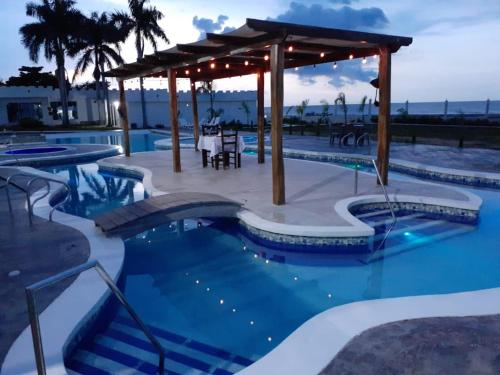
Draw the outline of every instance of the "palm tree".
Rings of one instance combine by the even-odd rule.
[[[344,122],[346,126],[347,124],[347,117],[348,107],[347,107],[345,94],[342,92],[340,92],[334,102],[336,104],[340,104],[342,108],[342,110],[344,114]]]
[[[304,113],[309,103],[309,99],[306,99],[302,101],[301,104],[296,107],[296,111],[300,118],[300,121],[302,121]]]
[[[246,101],[242,101],[241,104],[242,107],[241,107],[246,116],[246,124],[248,127],[250,120],[249,122],[250,111],[251,113],[250,108],[247,102]]]
[[[212,81],[203,81],[201,85],[196,89],[197,93],[203,94],[207,94],[209,95],[210,103],[210,108],[208,109],[209,115],[209,121],[210,121],[215,117],[214,102],[214,95],[215,93]]]
[[[362,99],[359,106],[358,111],[359,112],[361,113],[362,121],[362,123],[364,123],[365,113],[365,108],[367,100],[367,96],[365,94]]]
[[[153,6],[148,6],[149,0],[128,0],[129,9],[131,14],[120,12],[115,14],[114,18],[117,23],[127,29],[131,30],[135,36],[135,42],[138,60],[144,57],[145,44],[148,42],[152,45],[155,52],[157,51],[157,47],[156,38],[160,38],[169,44],[169,40],[163,30],[158,23],[163,17],[163,13]],[[143,127],[147,127],[148,123],[147,118],[145,99],[144,93],[143,78],[140,76],[141,103],[142,107]]]
[[[69,48],[71,48],[75,34],[81,24],[83,16],[75,7],[75,0],[41,0],[41,4],[39,3],[31,2],[26,5],[26,16],[33,17],[38,21],[32,23],[28,23],[20,28],[20,33],[22,37],[22,43],[29,51],[29,56],[31,60],[37,63],[39,59],[40,52],[42,49],[45,57],[49,62],[55,59],[57,67],[56,75],[58,80],[62,110],[63,114],[62,119],[63,125],[69,125],[67,84],[66,80],[65,61],[66,54]]]
[[[103,74],[106,68],[111,69],[114,64],[121,64],[124,62],[120,54],[120,50],[119,43],[124,42],[127,37],[128,30],[117,27],[115,23],[109,15],[105,12],[100,14],[93,12],[90,17],[85,19],[78,42],[71,52],[75,55],[79,53],[82,54],[77,63],[73,78],[73,82],[76,77],[85,73],[92,65],[94,68],[93,73],[93,77],[95,81],[97,100],[100,107],[101,99],[101,89],[104,90],[104,97],[106,104],[107,119],[109,125],[109,103],[107,89],[107,84]],[[99,119],[101,122],[101,111],[99,108]]]

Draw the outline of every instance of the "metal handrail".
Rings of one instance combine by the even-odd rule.
[[[29,319],[31,328],[37,371],[39,375],[46,375],[46,365],[43,350],[39,317],[36,304],[35,295],[36,291],[57,283],[61,281],[79,274],[92,268],[96,270],[99,275],[139,327],[154,347],[158,350],[159,356],[159,374],[164,374],[164,368],[165,352],[163,347],[142,321],[138,315],[128,302],[123,294],[118,288],[112,279],[99,262],[95,260],[77,266],[33,284],[25,288],[28,308]]]
[[[342,146],[344,142],[345,139],[348,139],[348,137],[352,136],[356,137],[355,136],[354,132],[350,132],[348,133],[342,137],[341,138],[339,142],[339,145]]]
[[[382,189],[391,214],[392,218],[393,219],[388,231],[386,231],[385,235],[382,241],[379,245],[377,249],[377,251],[381,249],[388,237],[390,233],[393,229],[397,222],[397,218],[394,211],[390,200],[386,189],[381,177],[380,172],[377,165],[375,160],[373,159],[372,158],[372,163],[375,169],[378,180]]]
[[[69,199],[71,190],[69,184],[63,181],[56,179],[44,176],[38,176],[31,174],[23,173],[21,172],[10,175],[6,180],[6,189],[10,212],[12,212],[11,201],[9,186],[12,185],[25,193],[27,201],[29,218],[30,224],[32,224],[33,208],[36,203],[50,194],[51,189],[50,186],[50,182],[58,183],[63,185],[66,191],[66,195],[64,199],[59,202],[52,207],[49,213],[49,221],[52,221],[53,213],[59,206],[65,203]],[[31,203],[31,187],[34,182],[39,180],[45,182],[47,187],[47,192],[43,195],[37,198]],[[13,180],[17,177],[32,177],[28,182],[25,190],[13,184]]]
[[[365,133],[361,135],[356,141],[356,146],[359,146],[361,142],[360,141],[364,140],[362,139],[368,138],[368,140],[370,135],[369,133]]]

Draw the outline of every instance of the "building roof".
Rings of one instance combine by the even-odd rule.
[[[270,71],[270,46],[277,43],[283,43],[285,50],[285,69],[377,55],[381,47],[388,47],[393,54],[402,46],[409,46],[412,42],[412,38],[406,37],[303,25],[253,19],[247,19],[245,24],[233,31],[221,34],[207,33],[206,38],[196,42],[187,44],[178,44],[172,48],[149,55],[133,63],[122,65],[106,73],[106,76],[127,79],[139,77],[155,77],[166,76],[169,68],[176,69],[178,78],[191,78],[197,81],[208,80],[253,74],[260,70]]]

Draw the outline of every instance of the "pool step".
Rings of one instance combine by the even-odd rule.
[[[67,369],[76,374],[133,374],[137,373],[154,374],[158,372],[158,352],[132,320],[119,314],[104,332],[95,336],[92,342],[78,349],[67,362]],[[165,374],[186,374],[195,375],[202,374],[229,375],[237,372],[252,364],[252,360],[226,351],[153,326],[148,326],[155,337],[159,340],[165,351]]]

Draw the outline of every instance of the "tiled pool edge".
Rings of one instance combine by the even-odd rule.
[[[253,364],[237,374],[242,375],[257,375],[271,373],[293,375],[301,375],[318,374],[352,338],[369,329],[387,323],[408,319],[435,317],[471,316],[496,314],[500,313],[500,287],[475,291],[447,294],[415,296],[370,300],[351,303],[335,307],[316,315],[304,323],[269,353]]]
[[[20,166],[41,167],[45,166],[67,164],[88,162],[103,158],[120,155],[120,147],[113,145],[106,145],[106,147],[102,147],[102,149],[89,152],[85,152],[70,154],[46,156],[42,156],[27,158],[4,160],[0,161],[0,166]]]
[[[473,187],[486,187],[496,189],[500,189],[500,174],[492,173],[453,169],[422,164],[404,160],[391,158],[389,164],[390,171],[401,173],[434,181],[453,183]],[[282,151],[285,157],[324,162],[331,162],[357,164],[368,167],[372,167],[372,156],[324,152],[319,152],[286,148]],[[257,151],[257,146],[253,145],[247,145],[246,149],[253,151]],[[265,149],[266,154],[270,154],[271,150],[267,145]]]
[[[110,296],[109,290],[95,271],[89,270],[79,275],[75,281],[40,314],[40,319],[44,351],[47,367],[47,373],[65,374],[64,355],[69,348],[68,346],[74,339],[78,340],[82,328],[88,326],[96,318]],[[53,218],[58,223],[71,227],[81,232],[89,240],[90,250],[89,261],[97,259],[113,279],[117,281],[122,267],[124,256],[124,244],[120,237],[107,237],[96,228],[93,221],[56,211]],[[4,361],[1,365],[1,374],[21,374],[36,373],[36,367],[34,358],[31,331],[28,325],[16,339],[10,348]],[[38,203],[34,213],[38,216],[47,219],[51,208],[49,204],[50,197],[46,197]],[[46,174],[46,172],[31,170],[31,173]]]
[[[303,226],[277,223],[262,218],[250,211],[245,209],[240,210],[237,216],[245,233],[255,241],[262,244],[280,248],[287,246],[292,251],[328,252],[342,250],[358,252],[367,245],[369,237],[375,234],[374,229],[356,218],[350,211],[355,207],[370,204],[384,204],[385,200],[382,195],[367,195],[348,198],[336,203],[335,209],[350,226]],[[410,211],[419,212],[425,212],[437,218],[468,223],[476,223],[482,202],[480,198],[470,193],[461,191],[468,197],[469,201],[461,201],[406,195],[391,195],[390,199]],[[156,189],[152,182],[152,173],[146,168],[105,161],[97,161],[100,170],[128,177],[143,179],[143,184],[148,191],[154,192],[154,195],[167,193]]]

